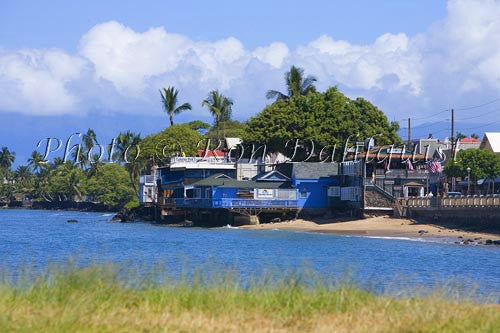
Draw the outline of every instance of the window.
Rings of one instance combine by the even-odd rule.
[[[307,191],[306,189],[302,189],[300,193],[300,198],[307,198]]]
[[[201,194],[201,189],[197,188],[193,188],[195,189],[187,189],[186,192],[186,197],[189,198],[200,198]]]

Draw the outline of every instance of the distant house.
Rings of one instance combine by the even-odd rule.
[[[471,149],[479,149],[481,144],[481,142],[479,139],[467,137],[457,141],[457,151]]]
[[[489,150],[497,154],[500,154],[500,132],[486,132],[484,135],[482,142],[480,144],[480,148]]]
[[[446,142],[441,142],[437,139],[430,137],[431,138],[424,139],[420,139],[415,143],[418,144],[416,153],[423,155],[427,158],[431,158],[435,157],[437,152],[440,151],[444,152],[450,149],[450,143],[445,141]]]

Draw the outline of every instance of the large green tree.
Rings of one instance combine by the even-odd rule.
[[[240,138],[244,136],[245,135],[246,125],[243,123],[236,120],[230,120],[223,123],[223,129],[225,137],[235,137]],[[213,126],[205,135],[205,137],[210,138],[214,138],[217,134],[217,130],[216,126]]]
[[[120,165],[116,163],[107,164],[101,165],[95,175],[87,180],[86,191],[87,194],[93,201],[103,203],[113,207],[120,208],[132,201],[137,200],[136,193],[130,185],[128,172]]]
[[[302,95],[306,95],[311,92],[315,92],[316,90],[314,84],[317,80],[314,76],[310,76],[304,77],[304,70],[295,66],[291,66],[291,70],[285,73],[285,81],[287,89],[287,93],[283,93],[279,91],[275,90],[269,90],[266,94],[267,99],[285,100],[297,96]]]
[[[465,150],[462,150],[457,153],[456,159],[449,162],[444,169],[444,173],[449,177],[465,177],[469,175],[468,168],[470,168],[470,174],[471,182],[475,189],[478,179],[487,178],[491,179],[500,176],[500,157],[491,151],[483,149],[469,149]]]
[[[86,178],[82,170],[69,161],[58,165],[50,170],[47,176],[46,175],[48,181],[44,183],[44,191],[45,197],[52,201],[68,201],[79,200],[83,197]],[[41,175],[43,178],[45,175]]]
[[[203,136],[198,132],[190,128],[188,125],[181,124],[172,126],[158,133],[147,136],[141,141],[140,146],[141,151],[138,160],[143,167],[142,172],[149,172],[153,165],[160,166],[167,164],[171,160],[168,158],[175,156],[195,156],[197,152],[197,146]]]
[[[210,124],[207,123],[200,120],[195,120],[184,124],[186,125],[190,128],[199,132],[201,132],[210,129]]]
[[[337,145],[338,152],[348,138],[359,141],[372,136],[376,136],[376,141],[379,145],[390,144],[398,144],[402,142],[394,126],[390,124],[384,113],[371,103],[361,98],[353,100],[342,94],[335,86],[322,93],[312,92],[306,95],[297,95],[285,100],[281,99],[265,107],[262,111],[247,122],[247,129],[243,138],[247,142],[254,142],[260,144],[266,144],[269,151],[282,151],[286,141],[291,139],[312,140],[319,145]]]
[[[217,138],[219,138],[220,124],[231,120],[232,113],[232,109],[233,101],[229,98],[220,93],[218,90],[213,90],[208,94],[207,98],[202,101],[202,106],[207,107],[211,114],[214,118],[214,122],[216,127]]]
[[[169,115],[170,125],[172,126],[174,125],[173,116],[179,114],[184,111],[193,109],[189,103],[184,103],[178,106],[178,90],[173,87],[167,87],[169,88],[164,88],[160,91],[162,103],[165,112]]]

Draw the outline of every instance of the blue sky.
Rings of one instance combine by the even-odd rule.
[[[466,109],[500,97],[500,3],[494,0],[406,1],[249,1],[244,3],[235,1],[48,1],[2,0],[0,4],[0,120],[4,125],[0,131],[0,146],[7,145],[16,151],[20,162],[26,159],[39,139],[49,136],[63,137],[93,126],[102,140],[107,140],[121,130],[129,129],[146,134],[160,130],[168,124],[159,102],[158,88],[173,84],[181,90],[180,98],[194,105],[193,111],[177,117],[179,122],[194,119],[211,120],[199,103],[210,89],[218,89],[235,99],[234,115],[237,119],[244,120],[261,110],[268,102],[263,95],[267,89],[284,89],[283,73],[294,63],[317,77],[319,90],[335,84],[350,97],[365,97],[381,108],[391,120],[415,119],[415,136],[426,136],[431,129],[441,137],[447,135],[449,114],[438,112],[453,107],[457,109],[457,128],[468,133],[500,129],[500,103],[492,103],[480,108]],[[440,124],[430,128],[427,123]]]
[[[352,1],[311,1],[307,2],[294,0],[284,1],[233,1],[229,0],[195,1],[146,0],[142,1],[92,0],[49,0],[3,0],[0,5],[0,39],[2,47],[13,48],[36,48],[59,47],[71,52],[75,51],[76,44],[80,37],[96,24],[113,20],[119,21],[137,31],[143,31],[155,26],[164,26],[166,30],[186,35],[197,40],[215,40],[234,36],[243,42],[250,49],[277,41],[284,41],[290,48],[307,43],[321,35],[326,34],[355,43],[369,43],[385,32],[403,32],[412,35],[426,30],[431,23],[444,17],[446,12],[446,1],[436,0],[405,1],[397,0],[375,1],[366,0]]]

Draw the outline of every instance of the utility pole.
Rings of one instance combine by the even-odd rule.
[[[411,139],[411,120],[412,119],[408,118],[408,144],[407,142],[408,146],[408,149],[410,149]]]
[[[454,135],[455,137],[454,124],[454,109],[451,109],[451,157],[454,161],[455,155],[455,140]],[[452,177],[452,191],[455,191],[455,187],[456,181],[455,177]]]
[[[455,140],[454,138],[455,134],[454,127],[454,109],[451,109],[451,146],[451,155],[453,159],[455,156]]]

